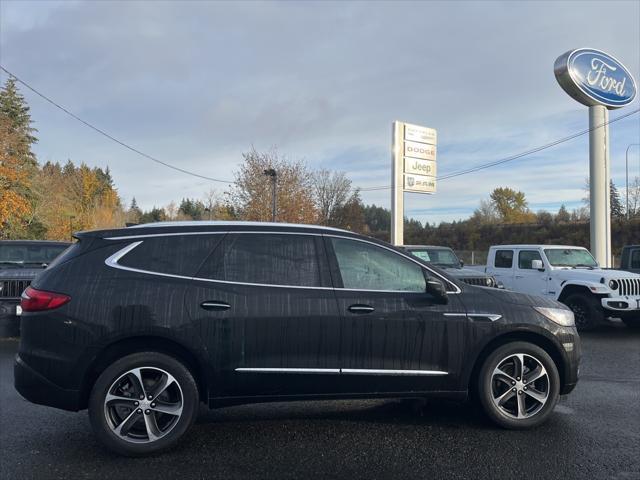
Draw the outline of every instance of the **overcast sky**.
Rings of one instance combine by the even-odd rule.
[[[588,128],[587,108],[568,97],[557,84],[553,72],[554,59],[569,49],[587,46],[607,51],[621,60],[638,80],[640,71],[640,2],[555,2],[254,2],[37,2],[2,0],[0,7],[0,63],[26,82],[88,121],[152,156],[206,176],[231,180],[243,154],[253,145],[260,150],[274,146],[291,158],[304,158],[312,168],[343,169],[360,188],[390,184],[391,122],[396,119],[437,128],[439,174],[444,174],[506,157]],[[440,182],[437,195],[405,194],[406,214],[430,223],[467,218],[495,186],[511,186],[525,192],[532,209],[556,211],[563,202],[570,208],[581,206],[588,169],[588,136],[496,168]],[[187,176],[150,162],[88,129],[24,88],[39,135],[36,152],[41,162],[71,160],[110,168],[120,194],[128,204],[133,196],[146,209],[186,197],[200,197],[212,187],[222,193],[228,186]],[[626,147],[640,141],[640,114],[610,125],[613,181],[624,191]],[[389,207],[390,191],[362,192],[363,201]],[[640,172],[640,147],[631,149],[632,173]],[[611,112],[612,119],[638,107],[638,99],[630,106]]]

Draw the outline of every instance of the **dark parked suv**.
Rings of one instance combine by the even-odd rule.
[[[463,400],[473,390],[489,417],[507,429],[537,426],[551,414],[559,395],[570,393],[577,381],[580,346],[571,311],[553,300],[463,284],[417,258],[385,243],[345,231],[314,226],[233,222],[191,222],[154,224],[124,229],[78,233],[78,241],[42,273],[23,295],[22,337],[15,365],[15,386],[31,402],[74,411],[87,408],[96,436],[110,448],[125,455],[143,455],[174,445],[193,423],[200,401],[213,407],[252,402],[310,399],[437,396]]]

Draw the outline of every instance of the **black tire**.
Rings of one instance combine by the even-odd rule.
[[[566,297],[562,302],[573,311],[575,318],[576,328],[581,331],[591,330],[603,323],[605,318],[603,309],[600,303],[599,298],[589,294],[575,293]]]
[[[479,373],[477,381],[477,392],[479,401],[486,415],[495,423],[504,428],[511,429],[524,429],[536,427],[546,421],[556,405],[560,390],[560,380],[557,367],[552,359],[545,350],[533,344],[526,342],[513,342],[501,346],[491,353],[485,361]],[[499,365],[505,368],[504,360],[522,353],[525,359],[524,377],[520,379],[517,375],[512,380],[518,379],[518,383],[514,384],[510,381],[498,380],[494,376],[494,372]],[[536,362],[542,365],[546,371],[546,376],[534,381],[533,386],[522,381],[534,374],[535,370],[530,368]],[[547,395],[544,403],[534,399],[533,395],[538,395],[541,391]],[[508,399],[503,406],[497,406],[496,401],[501,395]],[[520,400],[524,401],[522,418],[515,418],[520,410]]]
[[[184,364],[171,356],[155,352],[142,352],[126,356],[116,361],[103,371],[94,385],[89,398],[89,418],[95,434],[101,443],[114,452],[127,456],[142,456],[157,453],[175,445],[196,420],[199,404],[198,388],[192,374]],[[143,391],[153,397],[152,393],[163,391],[157,398],[157,404],[147,397],[144,401],[140,398],[139,383],[136,376],[129,372],[138,368],[142,369]],[[124,435],[118,435],[113,429],[120,423],[124,424],[127,417],[131,426]],[[108,393],[117,394],[123,401],[117,400],[107,406],[106,397]],[[155,408],[180,409],[180,414],[160,412]],[[163,380],[169,385],[162,391]],[[159,434],[157,440],[149,431]],[[171,375],[176,382],[167,381]],[[148,421],[153,423],[153,427],[149,427]],[[138,406],[145,407],[141,412]]]
[[[640,313],[634,313],[633,315],[629,314],[626,314],[622,316],[622,320],[628,328],[635,329],[640,329]]]

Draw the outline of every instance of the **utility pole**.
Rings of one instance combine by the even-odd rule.
[[[640,144],[636,143],[628,145],[625,155],[626,177],[626,209],[627,219],[629,220],[630,218],[629,203],[629,170],[628,155],[629,151],[632,146],[640,146]]]
[[[272,222],[276,222],[277,208],[277,173],[275,169],[271,168],[269,169],[265,169],[263,173],[266,176],[271,177],[272,185]]]

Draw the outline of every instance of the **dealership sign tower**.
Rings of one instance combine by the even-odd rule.
[[[636,95],[637,88],[635,80],[626,67],[615,58],[601,51],[589,48],[582,48],[568,51],[557,59],[554,66],[554,73],[559,84],[569,95],[579,102],[589,107],[590,205],[590,240],[592,253],[601,266],[611,267],[612,254],[611,245],[610,202],[610,174],[608,110],[622,107],[632,102]]]
[[[404,191],[427,194],[433,194],[436,190],[436,166],[437,132],[433,129],[396,121],[392,125],[392,153],[391,244],[398,245],[403,245]]]

